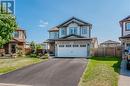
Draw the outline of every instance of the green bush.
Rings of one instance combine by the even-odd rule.
[[[36,57],[34,58],[38,57],[37,54],[30,54],[30,57]]]

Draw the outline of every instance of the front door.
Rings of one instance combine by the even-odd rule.
[[[16,53],[16,44],[12,44],[11,47],[11,53]]]

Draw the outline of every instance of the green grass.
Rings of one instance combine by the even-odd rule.
[[[89,59],[89,62],[85,71],[83,75],[79,84],[79,86],[117,86],[118,84],[118,79],[120,64],[121,60],[119,58],[113,57],[93,57]]]
[[[45,60],[37,58],[23,57],[19,58],[21,57],[12,59],[11,58],[7,59],[0,59],[0,74],[4,74],[15,70],[29,65],[38,63],[46,60],[44,59]]]

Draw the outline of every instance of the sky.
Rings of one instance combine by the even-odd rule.
[[[108,40],[112,40],[119,41],[119,37],[121,36],[121,29],[119,23],[120,20],[130,15],[130,0],[15,0],[15,13],[19,27],[25,29],[27,34],[27,42],[36,41],[34,42],[41,43],[45,41],[45,40],[49,38],[48,30],[57,25],[60,24],[73,16],[90,23],[93,25],[92,30],[92,37],[97,37],[99,43]]]

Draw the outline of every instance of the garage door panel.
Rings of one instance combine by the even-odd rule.
[[[57,53],[58,57],[87,57],[87,47],[83,47],[77,46],[79,47],[72,47],[74,46],[69,47],[63,46],[65,47],[58,47],[58,53],[57,51],[58,55]]]

